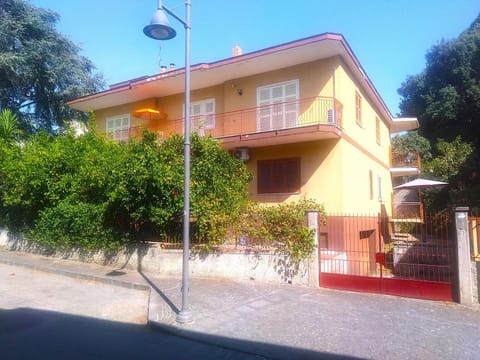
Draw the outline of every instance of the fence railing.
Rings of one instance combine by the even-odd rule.
[[[312,97],[262,106],[221,113],[196,116],[191,116],[191,131],[204,135],[210,135],[216,138],[221,138],[295,128],[324,124],[342,127],[343,106],[336,98],[326,97]],[[173,134],[183,134],[184,119],[180,118],[158,123],[154,126],[147,127],[148,129],[166,136]],[[116,140],[125,140],[129,137],[139,137],[144,127],[140,127],[111,132],[108,136]]]
[[[374,277],[391,277],[423,281],[450,282],[452,277],[451,265],[455,258],[454,242],[450,233],[451,217],[447,215],[424,215],[421,222],[412,221],[396,222],[391,217],[378,215],[328,215],[326,224],[319,227],[319,254],[321,262],[321,271],[330,273]]]

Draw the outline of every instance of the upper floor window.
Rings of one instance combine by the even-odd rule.
[[[196,132],[200,135],[205,135],[205,130],[211,130],[215,128],[215,101],[214,97],[209,99],[202,100],[200,101],[192,102],[190,108],[191,127],[192,131]]]
[[[381,145],[381,123],[379,118],[377,117],[375,118],[376,130],[376,141],[378,145]]]
[[[287,159],[259,160],[257,164],[257,176],[258,180],[257,185],[257,191],[259,194],[272,193],[295,193],[300,191],[300,184],[301,180],[300,175],[300,158],[289,158]]]
[[[373,186],[374,188],[373,181],[373,174],[372,170],[369,170],[369,188],[370,200],[373,200],[374,198],[374,191]]]
[[[278,129],[296,127],[299,111],[298,107],[299,87],[299,80],[292,80],[290,81],[273,84],[257,88],[257,131],[266,131]]]
[[[123,114],[115,116],[106,118],[106,132],[108,136],[117,141],[127,141],[129,137],[130,121],[130,114]]]
[[[362,98],[360,94],[359,94],[357,90],[355,93],[355,115],[356,123],[361,127],[363,126],[362,119]]]
[[[382,178],[379,174],[377,177],[378,189],[378,200],[379,202],[383,202],[383,185]]]

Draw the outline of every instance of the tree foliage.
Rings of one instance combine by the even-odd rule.
[[[426,69],[420,74],[408,77],[399,90],[402,100],[400,106],[402,115],[418,116],[420,124],[420,134],[433,141],[439,138],[449,141],[454,140],[459,134],[465,141],[480,144],[480,16],[471,26],[456,39],[448,41],[444,40],[430,49],[426,56]]]
[[[54,28],[60,17],[54,12],[33,6],[26,0],[0,0],[0,108],[7,108],[18,114],[23,128],[52,132],[56,129],[63,127],[63,123],[68,119],[80,118],[84,115],[66,106],[67,100],[97,91],[103,86],[103,81],[100,76],[95,73],[95,69],[91,61],[79,54],[81,49]]]
[[[440,139],[436,145],[437,156],[430,161],[425,163],[423,171],[427,173],[434,174],[439,179],[443,181],[448,181],[459,174],[460,171],[473,151],[472,145],[461,140],[460,135],[452,141],[448,142]]]
[[[419,74],[408,77],[399,90],[402,97],[400,108],[403,116],[417,116],[420,123],[420,135],[429,140],[434,160],[429,170],[435,172],[436,176],[448,181],[450,185],[450,190],[452,194],[463,188],[471,189],[471,196],[462,197],[462,201],[467,201],[461,205],[480,206],[480,199],[477,195],[480,191],[480,160],[477,154],[480,149],[480,15],[465,32],[456,39],[441,42],[431,48],[426,55],[426,69]],[[445,197],[445,205],[457,202],[454,197]]]
[[[114,247],[126,239],[136,240],[148,229],[155,229],[158,234],[166,234],[183,220],[183,138],[175,136],[162,143],[156,141],[154,134],[146,132],[141,140],[132,139],[129,143],[115,143],[93,133],[77,137],[71,132],[55,136],[42,132],[19,144],[9,145],[0,139],[0,154],[3,160],[0,164],[0,209],[3,221],[11,228],[16,228],[28,233],[33,238],[48,244],[66,247],[78,246],[89,249]],[[247,185],[251,177],[244,164],[223,151],[214,139],[201,137],[194,134],[192,140],[191,215],[197,219],[199,235],[203,241],[219,242],[225,234],[231,216],[238,214],[247,197]]]
[[[407,133],[395,136],[391,142],[392,147],[392,151],[400,153],[419,153],[422,160],[422,162],[431,160],[432,156],[430,142],[425,138],[419,135],[417,131],[411,131]]]
[[[268,246],[273,246],[281,252],[288,255],[293,264],[297,264],[311,255],[315,248],[314,234],[314,230],[308,228],[306,217],[306,212],[310,210],[314,210],[318,211],[322,222],[326,222],[326,214],[322,205],[310,199],[303,199],[297,202],[293,202],[269,206],[256,203],[250,203],[244,210],[236,224],[236,232],[257,241],[259,241]]]

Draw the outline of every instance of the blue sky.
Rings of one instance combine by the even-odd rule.
[[[430,47],[443,39],[454,39],[473,22],[480,12],[480,0],[311,0],[284,1],[279,0],[192,0],[191,64],[213,61],[230,57],[233,45],[240,44],[244,53],[326,32],[342,33],[387,105],[394,116],[398,111],[399,97],[396,91],[407,76],[419,73],[425,67],[425,54]],[[157,4],[157,0],[30,0],[34,5],[56,11],[61,17],[57,29],[82,48],[82,54],[91,59],[109,84],[156,73],[161,65],[175,64],[179,67],[184,67],[184,27],[174,19],[170,19],[171,23],[177,30],[177,37],[172,40],[159,42],[148,38],[142,32],[144,26],[148,24]],[[164,0],[163,3],[184,19],[184,0]]]

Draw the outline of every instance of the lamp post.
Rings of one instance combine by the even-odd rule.
[[[193,321],[188,302],[189,282],[189,242],[190,229],[189,225],[190,215],[190,29],[190,0],[185,0],[185,21],[177,16],[174,12],[162,5],[161,0],[158,0],[158,5],[156,10],[149,25],[145,26],[143,30],[146,36],[158,40],[169,40],[176,36],[176,31],[170,26],[165,12],[167,13],[184,25],[185,31],[185,108],[184,131],[184,201],[183,234],[183,253],[182,276],[182,306],[180,311],[176,317],[176,321],[180,323],[188,323]]]

